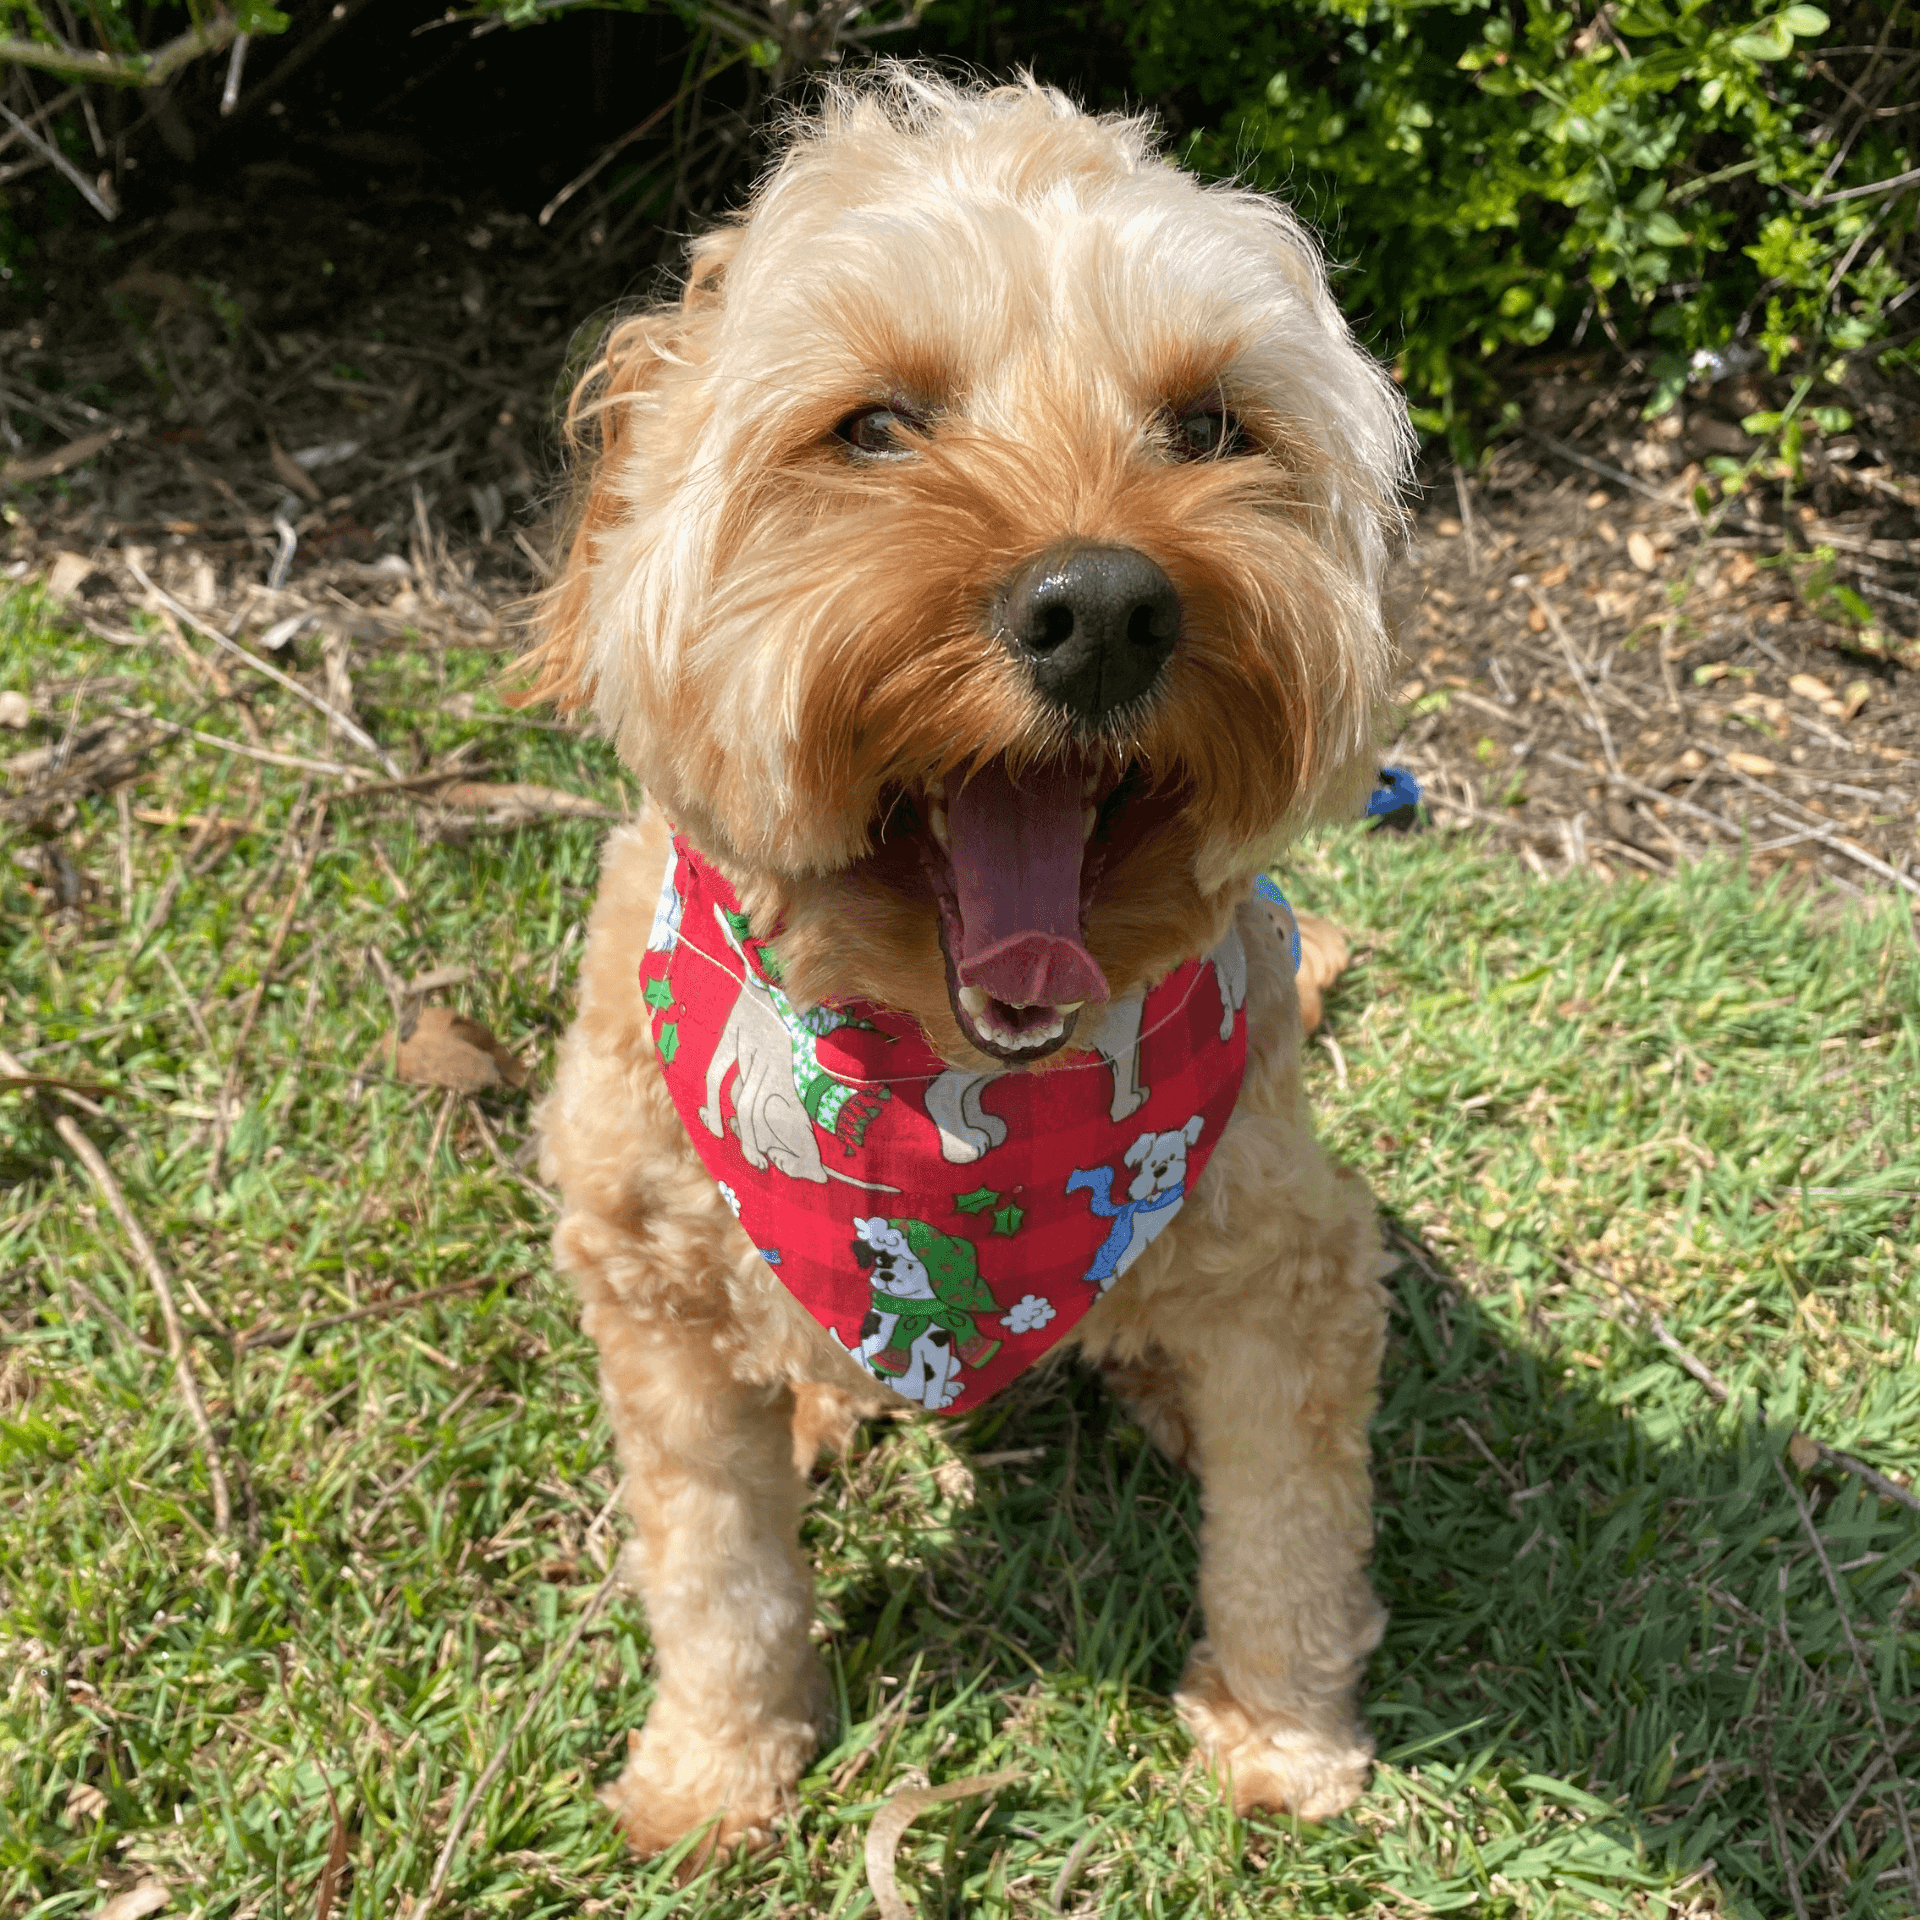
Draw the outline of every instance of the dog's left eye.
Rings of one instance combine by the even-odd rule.
[[[1239,418],[1226,408],[1197,408],[1176,417],[1172,424],[1173,451],[1178,459],[1191,460],[1244,454],[1252,451],[1252,444]]]
[[[857,454],[870,459],[897,459],[908,457],[913,451],[912,443],[923,430],[923,422],[900,408],[874,405],[849,414],[835,427],[835,436]]]

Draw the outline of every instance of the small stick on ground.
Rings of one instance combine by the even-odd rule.
[[[156,1347],[139,1335],[92,1290],[70,1273],[64,1273],[61,1277],[64,1285],[80,1297],[85,1304],[98,1315],[126,1341],[150,1357],[161,1357],[165,1352],[164,1348]]]
[[[316,809],[316,818],[303,859],[249,1001],[230,1058],[220,1101],[215,1144],[209,1179],[212,1186],[218,1185],[238,1087],[243,1056],[298,907],[303,900],[326,825],[326,809],[323,802]]]
[[[1841,854],[1881,878],[1889,881],[1920,897],[1920,882],[1825,827],[1796,820],[1779,812],[1770,812],[1768,817],[1775,824],[1795,829],[1799,837],[1813,839]]]
[[[1776,1456],[1774,1467],[1794,1503],[1801,1527],[1814,1551],[1835,1606],[1855,1670],[1861,1681],[1871,1719],[1879,1737],[1884,1755],[1891,1761],[1898,1756],[1882,1712],[1873,1677],[1856,1636],[1851,1615],[1829,1555],[1802,1494]],[[1891,1781],[1895,1809],[1903,1841],[1909,1885],[1916,1898],[1920,1898],[1920,1851],[1896,1764]]]
[[[95,1182],[121,1227],[158,1300],[179,1388],[203,1449],[214,1507],[214,1532],[222,1538],[230,1534],[232,1516],[228,1488],[213,1430],[193,1371],[191,1358],[166,1270],[126,1200],[105,1159],[75,1121],[49,1107],[45,1111],[56,1131]],[[24,1071],[11,1055],[0,1049],[0,1071],[17,1074]]]
[[[365,1515],[350,1523],[352,1531],[364,1542],[373,1523],[391,1502],[441,1457],[436,1449],[430,1449],[386,1488]],[[433,1416],[434,1424],[442,1428],[449,1427],[455,1415],[486,1385],[483,1377],[469,1382],[443,1410]]]
[[[1620,773],[1596,769],[1554,749],[1548,748],[1543,753],[1543,758],[1568,770],[1604,780],[1610,785],[1653,803],[1663,804],[1709,825],[1736,844],[1745,837],[1742,829],[1724,817],[1681,796],[1672,795]]]
[[[162,930],[193,867],[195,861],[222,822],[210,815],[202,823],[163,886],[152,915],[127,956],[127,964],[129,968],[158,932]]]
[[[127,559],[127,567],[142,587],[184,624],[205,635],[228,653],[290,692],[337,725],[346,736],[376,758],[392,778],[401,778],[401,767],[383,747],[354,720],[267,661],[263,661],[190,613],[184,606],[156,585],[134,560]]]
[[[130,925],[133,908],[134,879],[132,853],[132,820],[129,790],[123,785],[115,789],[115,797],[119,831],[118,846],[121,892],[121,919]]]
[[[504,1174],[525,1188],[549,1207],[557,1205],[558,1197],[552,1190],[530,1178],[508,1158],[486,1118],[477,1098],[470,1095],[467,1100],[468,1112],[491,1156]]]
[[[288,1345],[305,1335],[376,1317],[402,1312],[440,1298],[492,1284],[489,1276],[474,1276],[467,1279],[408,1295],[395,1297],[345,1312],[303,1320],[291,1327],[249,1330],[234,1336],[235,1354]]]
[[[1026,1768],[1012,1767],[990,1773],[975,1775],[937,1787],[909,1788],[893,1796],[872,1821],[865,1840],[865,1863],[868,1885],[881,1920],[911,1920],[912,1911],[899,1894],[896,1865],[897,1847],[908,1825],[923,1812],[958,1799],[994,1792],[1025,1779]]]
[[[1786,1829],[1780,1794],[1771,1764],[1771,1722],[1758,1755],[1758,1768],[1767,1805],[1774,1843],[1775,1854],[1786,1880],[1795,1920],[1811,1920]]]
[[[1726,1405],[1731,1397],[1730,1389],[1695,1354],[1674,1336],[1658,1312],[1646,1301],[1606,1273],[1599,1275],[1644,1322],[1657,1340],[1702,1387],[1717,1405]],[[1796,1433],[1795,1438],[1808,1442],[1817,1452],[1822,1464],[1858,1477],[1877,1495],[1920,1513],[1920,1496],[1865,1463],[1807,1435]],[[1581,1271],[1575,1264],[1555,1254],[1556,1263],[1571,1274]]]
[[[269,765],[345,778],[360,776],[363,770],[336,762],[279,752],[216,735],[154,715],[148,715],[115,709],[121,716],[140,719],[173,736],[190,738],[204,745]]]
[[[1557,610],[1530,579],[1526,584],[1525,591],[1554,634],[1601,743],[1610,771],[1618,777],[1621,773],[1620,762],[1609,728],[1566,628]]]
[[[1468,560],[1470,573],[1475,576],[1479,574],[1481,566],[1470,484],[1457,460],[1453,465],[1452,473]]]

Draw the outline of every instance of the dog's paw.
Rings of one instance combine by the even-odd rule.
[[[706,1738],[679,1716],[654,1712],[644,1729],[629,1732],[627,1763],[621,1774],[597,1796],[619,1821],[630,1845],[642,1857],[655,1855],[705,1828],[708,1833],[688,1861],[695,1870],[719,1852],[741,1847],[753,1852],[772,1842],[774,1823],[793,1807],[793,1788],[820,1738],[814,1718],[776,1719],[744,1738]]]
[[[1296,977],[1304,1034],[1312,1035],[1322,1022],[1324,997],[1349,964],[1349,945],[1341,928],[1313,914],[1302,913],[1296,917],[1301,943],[1301,958]]]
[[[1372,1741],[1350,1716],[1339,1711],[1313,1723],[1301,1716],[1252,1714],[1231,1695],[1212,1650],[1203,1642],[1196,1646],[1175,1696],[1176,1707],[1200,1749],[1229,1788],[1237,1814],[1260,1808],[1315,1821],[1330,1819],[1350,1806],[1364,1791],[1373,1755]]]

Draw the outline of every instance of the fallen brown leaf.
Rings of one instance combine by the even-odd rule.
[[[330,1920],[350,1846],[349,1828],[330,1784],[327,1788],[332,1822],[328,1852],[317,1887],[314,1920]]]
[[[474,1092],[506,1084],[520,1089],[528,1083],[528,1069],[481,1023],[446,1007],[427,1006],[398,1030],[394,1052],[396,1077],[404,1082]]]
[[[0,726],[13,730],[22,730],[30,725],[33,715],[32,703],[25,694],[12,690],[0,693]]]
[[[1629,557],[1635,567],[1643,572],[1650,573],[1657,567],[1658,555],[1652,541],[1644,532],[1636,530],[1628,534],[1627,544]]]
[[[1873,691],[1873,683],[1863,679],[1850,683],[1840,704],[1840,717],[1848,722],[1854,719],[1871,698]]]
[[[24,460],[12,460],[0,469],[0,480],[12,484],[19,484],[59,475],[95,456],[119,438],[122,430],[118,427],[80,437],[49,453]]]
[[[1811,1472],[1821,1461],[1821,1449],[1817,1443],[1802,1433],[1795,1431],[1789,1439],[1787,1450],[1794,1467],[1802,1473]]]
[[[1778,771],[1776,764],[1767,757],[1733,749],[1725,755],[1727,764],[1738,772],[1757,778],[1770,777]]]
[[[68,1824],[74,1825],[99,1819],[106,1811],[109,1802],[99,1789],[86,1782],[78,1782],[69,1788],[65,1798],[63,1813]]]
[[[406,992],[419,996],[451,986],[466,983],[471,977],[471,968],[463,963],[457,963],[427,970],[415,976],[406,983]]]
[[[911,1920],[911,1911],[899,1894],[896,1866],[897,1848],[906,1829],[919,1814],[935,1806],[1000,1789],[1024,1778],[1024,1769],[1010,1768],[986,1774],[974,1775],[939,1787],[911,1788],[894,1795],[874,1817],[865,1840],[865,1872],[880,1920]]]
[[[293,460],[273,437],[269,436],[268,445],[271,464],[276,475],[285,485],[311,503],[318,504],[322,498],[321,490],[309,474]]]
[[[166,1886],[157,1880],[148,1880],[112,1897],[92,1916],[92,1920],[141,1920],[169,1905],[170,1893]]]
[[[82,584],[97,570],[93,561],[84,555],[69,551],[63,551],[57,554],[47,577],[47,590],[54,599],[69,600]]]
[[[1795,694],[1816,704],[1831,702],[1835,699],[1834,691],[1818,678],[1806,673],[1795,673],[1789,680],[1790,690]]]

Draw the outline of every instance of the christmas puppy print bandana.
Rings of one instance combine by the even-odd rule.
[[[1247,962],[1236,933],[1157,984],[1113,1000],[1086,1042],[1037,1070],[978,1071],[947,1067],[909,1016],[860,1005],[797,1006],[783,993],[776,955],[750,927],[726,881],[676,835],[639,980],[668,1086],[691,1142],[768,1265],[799,1302],[868,1373],[921,1407],[958,1412],[976,1406],[1060,1341],[1178,1213],[1232,1113],[1245,1070]]]

